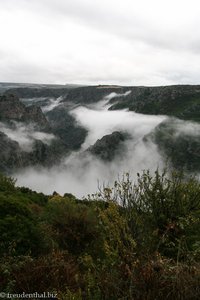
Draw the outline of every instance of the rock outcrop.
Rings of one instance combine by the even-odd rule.
[[[107,160],[110,161],[114,159],[114,157],[118,154],[122,154],[124,150],[125,152],[125,147],[123,142],[128,139],[128,134],[119,132],[120,131],[116,131],[111,134],[107,135],[106,135],[100,139],[97,140],[96,143],[88,148],[87,151],[103,160]]]
[[[64,103],[69,101],[73,103],[84,104],[90,104],[95,103],[101,100],[110,93],[117,93],[118,95],[110,100],[111,105],[110,110],[125,109],[125,108],[139,113],[150,114],[161,114],[173,116],[183,119],[200,122],[200,85],[176,85],[172,86],[147,87],[143,86],[132,87],[128,86],[88,86],[72,88],[41,88],[18,88],[7,90],[6,94],[11,92],[17,95],[21,98],[42,97],[57,97],[62,96]],[[131,92],[124,97],[119,95],[127,92],[127,91]]]
[[[158,115],[158,114],[178,117],[178,118],[186,120],[192,120],[200,123],[200,86],[186,85],[178,85],[176,86],[150,87],[134,87],[130,88],[131,93],[125,97],[114,98],[110,101],[114,104],[110,108],[110,110],[122,109],[127,108],[132,111],[145,114],[153,114]]]
[[[59,162],[62,159],[63,155],[68,153],[69,149],[59,136],[56,137],[50,126],[40,107],[32,106],[27,107],[19,101],[18,97],[13,95],[5,95],[0,97],[0,171],[7,174],[18,169],[25,167],[38,165],[49,166]],[[19,139],[24,139],[20,135],[21,131],[19,132],[20,128],[22,128],[22,134],[25,134],[25,139],[30,141],[30,150],[25,149],[20,143]],[[45,137],[52,137],[48,143],[39,136],[41,135],[45,140]]]
[[[76,150],[80,148],[85,139],[87,134],[87,130],[84,128],[78,125],[75,119],[68,111],[65,107],[62,106],[58,106],[60,107],[57,107],[53,110],[48,112],[46,115],[48,119],[52,129],[52,132],[61,139],[68,149],[72,150]]]
[[[190,172],[200,172],[200,125],[196,123],[186,122],[174,118],[170,118],[164,121],[155,128],[155,130],[144,138],[144,142],[150,139],[157,145],[160,152],[168,164],[171,163],[174,168],[184,170]]]
[[[0,96],[0,120],[3,121],[7,122],[12,120],[13,121],[23,122],[28,123],[35,123],[38,129],[45,131],[49,131],[50,130],[50,126],[40,107],[32,106],[26,107],[23,103],[19,101],[19,99],[16,95],[8,94],[10,95],[6,95]]]

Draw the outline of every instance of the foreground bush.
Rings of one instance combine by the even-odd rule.
[[[157,170],[153,176],[148,171],[138,175],[138,179],[136,183],[132,183],[127,173],[121,181],[115,182],[114,188],[111,189],[105,188],[98,197],[107,201],[113,201],[121,205],[124,217],[127,221],[133,237],[137,242],[140,254],[144,248],[145,253],[151,254],[157,251],[166,256],[177,260],[182,259],[187,259],[189,255],[196,257],[200,250],[199,246],[200,238],[200,184],[195,178],[184,178],[183,174],[174,172],[169,175],[165,173],[160,174]]]
[[[1,218],[0,224],[1,240],[0,283],[2,292],[28,293],[48,291],[58,293],[58,299],[139,299],[143,300],[168,299],[200,299],[200,183],[193,178],[186,179],[180,174],[172,173],[171,176],[157,172],[152,176],[148,171],[139,176],[136,183],[132,183],[127,173],[121,181],[116,182],[113,188],[107,188],[87,200],[81,201],[67,193],[63,197],[55,193],[51,197],[36,193],[24,188],[16,188],[13,180],[2,177],[0,181],[0,196]]]

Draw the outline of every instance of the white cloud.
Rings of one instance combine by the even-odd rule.
[[[55,139],[55,135],[43,132],[42,132],[35,130],[34,124],[30,124],[25,126],[23,123],[17,122],[13,122],[13,126],[9,126],[1,122],[0,123],[0,131],[7,135],[11,140],[18,142],[18,143],[22,150],[28,152],[32,151],[32,149],[33,145],[36,140],[39,140],[48,145],[50,144],[53,139]]]
[[[200,57],[199,53],[200,45],[200,21],[199,17],[200,9],[199,1],[195,0],[188,1],[184,0],[170,0],[166,2],[155,0],[126,0],[122,1],[106,0],[18,0],[0,0],[0,33],[1,37],[0,54],[0,81],[55,83],[78,83],[87,84],[110,83],[138,85],[153,85],[183,83],[198,83],[200,75]]]
[[[62,162],[59,166],[55,166],[49,169],[43,168],[38,169],[29,168],[12,175],[18,179],[18,185],[28,186],[32,189],[46,193],[51,193],[55,190],[60,193],[70,192],[80,197],[97,191],[98,181],[102,184],[112,184],[117,177],[125,172],[130,172],[134,179],[135,174],[145,169],[149,169],[155,171],[157,167],[162,168],[164,164],[156,145],[152,141],[144,142],[143,137],[154,129],[157,125],[163,121],[166,117],[162,116],[149,116],[126,111],[107,111],[106,107],[99,109],[98,103],[96,108],[79,107],[72,111],[78,122],[84,127],[88,129],[88,135],[84,144],[79,152],[74,152],[69,156],[64,158]],[[122,153],[118,154],[112,162],[104,162],[84,151],[92,144],[95,143],[97,139],[101,138],[105,135],[117,130],[128,132],[132,138],[126,141]]]
[[[63,99],[63,97],[61,96],[55,99],[53,97],[52,99],[50,98],[48,99],[49,103],[45,106],[42,107],[42,111],[45,113],[46,113],[53,110],[53,109],[57,107],[62,103],[60,103]]]
[[[166,118],[163,116],[157,116],[145,115],[127,111],[119,110],[114,111],[104,110],[97,110],[89,109],[85,107],[79,107],[72,111],[72,112],[79,124],[87,129],[89,133],[82,147],[86,148],[95,143],[96,140],[99,139],[105,135],[110,134],[114,131],[121,131],[128,132],[135,140],[139,139],[150,132],[156,126]]]
[[[191,137],[200,137],[200,124],[195,122],[185,121],[177,119],[173,119],[168,125],[174,132],[174,136],[177,137],[181,135],[183,135]]]

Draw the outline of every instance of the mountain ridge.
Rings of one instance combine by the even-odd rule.
[[[33,159],[28,159],[33,165],[37,163],[51,165],[54,163],[54,154],[55,156],[55,163],[61,159],[65,155],[71,151],[76,151],[80,149],[88,134],[87,129],[78,124],[70,110],[74,107],[82,106],[89,107],[94,104],[99,103],[99,101],[104,100],[109,104],[109,110],[115,110],[124,109],[144,114],[164,115],[198,123],[200,120],[200,85],[178,85],[154,87],[136,86],[138,87],[99,85],[95,86],[73,87],[74,88],[64,87],[48,88],[42,86],[39,88],[22,87],[13,89],[8,89],[0,98],[0,121],[8,123],[12,128],[16,127],[13,121],[22,122],[26,127],[28,123],[35,123],[36,129],[51,134],[55,135],[56,139],[51,142],[51,145],[47,145],[40,140],[35,141],[33,145]],[[168,141],[164,135],[170,132],[170,121],[164,125],[160,125],[151,136],[153,140],[164,155],[171,156],[175,166],[181,167],[181,165],[186,164],[188,170],[200,170],[195,166],[199,158],[199,150],[198,137],[182,135],[179,140],[184,147],[180,148],[176,138],[172,134],[168,134]],[[91,153],[102,159],[111,161],[115,151],[120,144],[111,136],[104,136],[89,148]],[[13,150],[15,147],[16,158],[21,157],[18,150],[18,146],[10,140],[7,139],[5,144]],[[44,109],[48,103],[57,103],[52,108],[45,111]],[[178,155],[175,150],[183,152],[182,159],[178,159]],[[26,161],[20,165],[22,166],[26,165],[28,160],[19,158],[20,161]],[[5,136],[2,135],[0,139],[5,140]],[[195,146],[194,152],[190,149]],[[176,128],[176,123],[171,122]],[[162,132],[165,127],[165,133]],[[39,97],[47,97],[45,99]]]

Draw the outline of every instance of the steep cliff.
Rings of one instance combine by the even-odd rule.
[[[59,136],[56,136],[52,130],[50,125],[40,107],[32,106],[27,107],[19,101],[18,97],[13,95],[5,95],[0,97],[0,172],[8,173],[21,168],[36,165],[41,165],[50,166],[61,160],[63,156],[63,154],[68,152],[68,148]]]
[[[111,134],[107,135],[106,135],[100,139],[97,140],[95,144],[89,147],[87,151],[103,160],[107,160],[110,161],[114,159],[117,154],[123,153],[124,150],[125,152],[125,146],[123,142],[128,139],[128,135],[126,133],[122,133],[118,131],[116,131]]]
[[[35,123],[36,127],[44,131],[48,131],[50,130],[50,126],[40,107],[32,106],[26,107],[23,103],[19,101],[19,98],[15,95],[10,94],[6,95],[0,96],[0,120],[3,121],[7,122],[12,120],[15,121],[23,122],[28,123]]]

